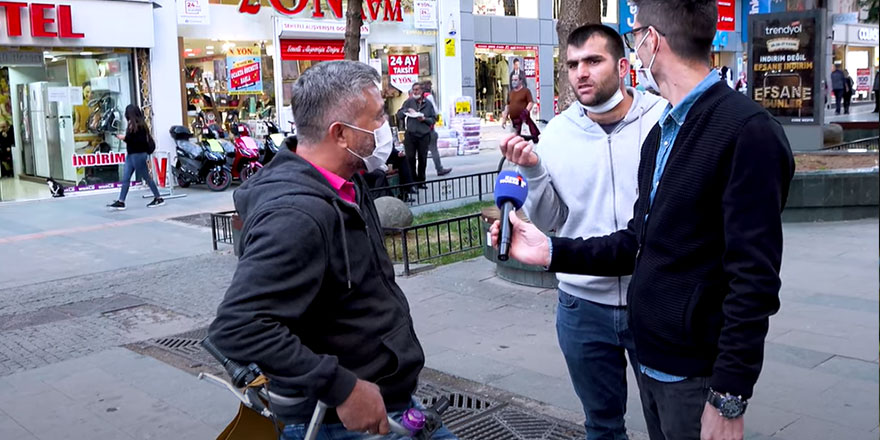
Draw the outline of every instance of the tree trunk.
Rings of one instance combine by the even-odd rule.
[[[344,45],[344,60],[358,61],[360,48],[361,29],[363,22],[362,10],[363,6],[362,0],[348,0],[346,14],[346,27]]]
[[[571,32],[578,27],[590,23],[601,23],[601,0],[561,0],[556,28],[558,37],[559,54],[557,67],[558,73],[557,77],[558,105],[560,112],[566,109],[576,99],[573,91],[569,83],[566,62],[566,42]]]

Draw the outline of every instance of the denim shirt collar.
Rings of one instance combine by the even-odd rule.
[[[712,69],[709,73],[695,88],[691,90],[679,104],[674,107],[668,103],[660,119],[661,126],[666,124],[667,117],[671,117],[679,126],[683,125],[688,113],[696,101],[701,97],[703,93],[716,83],[721,80],[719,73],[716,69]]]

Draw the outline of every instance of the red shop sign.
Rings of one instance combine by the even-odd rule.
[[[270,4],[278,12],[287,16],[294,16],[302,13],[311,5],[311,17],[316,18],[325,18],[324,3],[328,6],[332,15],[339,19],[343,17],[343,7],[342,0],[293,0],[291,7],[287,7],[281,0],[270,0]],[[363,0],[362,17],[364,21],[377,21],[380,17],[380,11],[382,21],[403,21],[401,0]],[[257,14],[261,7],[261,1],[255,0],[241,0],[239,7],[239,13]]]
[[[340,40],[290,40],[282,39],[280,42],[282,60],[288,61],[307,60],[319,61],[340,60],[344,59],[344,41]]]
[[[736,13],[735,0],[717,0],[718,17],[717,22],[717,31],[735,31],[735,21]]]
[[[32,37],[43,38],[81,39],[86,36],[82,33],[78,33],[73,30],[71,5],[57,5],[49,4],[0,1],[0,7],[5,10],[4,16],[7,37],[22,37],[22,12],[24,11],[30,25],[30,33]]]

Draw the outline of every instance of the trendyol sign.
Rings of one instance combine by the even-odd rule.
[[[278,12],[287,16],[294,16],[303,13],[311,3],[311,17],[316,18],[325,18],[323,3],[329,6],[330,11],[337,19],[341,19],[343,15],[343,9],[342,0],[293,0],[293,7],[288,7],[279,0],[270,0],[270,4]],[[377,21],[380,17],[379,13],[382,12],[381,21],[403,21],[401,0],[363,0],[362,17],[364,21]],[[261,0],[241,0],[238,12],[252,14],[257,14],[261,9]]]
[[[5,8],[6,35],[11,38],[23,36],[23,25],[22,14],[27,15],[24,21],[29,22],[30,37],[39,38],[83,39],[86,34],[74,31],[73,26],[71,5],[57,5],[41,3],[32,3],[0,1],[0,7]]]

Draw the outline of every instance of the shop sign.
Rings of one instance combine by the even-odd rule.
[[[832,15],[832,23],[836,25],[837,24],[858,24],[859,20],[859,16],[858,12],[851,12],[847,13],[840,13]]]
[[[206,25],[210,24],[209,8],[209,4],[208,0],[177,0],[178,12],[178,24],[189,25]]]
[[[537,51],[538,47],[537,46],[523,45],[516,45],[494,44],[476,44],[475,47],[482,49],[498,50],[507,51]]]
[[[257,94],[262,94],[262,85],[261,58],[259,49],[244,47],[242,48],[232,48],[227,55],[227,88],[230,94],[234,95]]]
[[[876,28],[863,27],[859,27],[857,33],[857,37],[858,41],[865,42],[870,42],[877,43],[880,38],[880,29]]]
[[[729,39],[728,32],[717,30],[711,46],[717,48],[724,48],[729,44]]]
[[[735,31],[735,23],[736,9],[734,0],[717,0],[717,7],[718,12],[717,23],[717,31]]]
[[[817,75],[815,67],[817,60],[821,60],[820,50],[823,42],[820,32],[820,24],[821,16],[819,11],[770,14],[753,18],[750,24],[749,82],[753,100],[766,109],[772,115],[784,122],[797,123],[821,123],[821,99],[814,99],[815,91],[820,89],[821,76]]]
[[[291,8],[284,5],[281,0],[270,0],[270,4],[278,12],[286,16],[294,16],[302,14],[311,4],[311,18],[325,18],[324,8],[324,3],[330,8],[330,13],[338,19],[343,18],[343,9],[342,0],[294,0]],[[401,0],[364,0],[364,6],[362,10],[362,18],[366,21],[375,21],[380,20],[403,22]],[[262,3],[258,0],[240,0],[239,13],[258,14]]]
[[[631,31],[634,26],[634,22],[638,9],[633,0],[620,0],[619,3],[620,27],[620,33],[622,34]]]
[[[9,50],[0,52],[0,65],[31,66],[43,66],[44,60],[42,52],[10,50]]]
[[[391,85],[402,92],[406,93],[410,91],[413,85],[418,81],[419,65],[419,56],[416,54],[410,54],[406,55],[388,55],[388,65]]]
[[[5,8],[6,36],[11,37],[19,37],[23,36],[22,15],[23,10],[29,18],[30,28],[30,35],[35,38],[83,39],[86,35],[73,30],[71,5],[58,5],[39,3],[8,2],[2,0],[0,7]]]
[[[870,80],[871,82],[871,73],[870,69],[865,68],[857,69],[857,91],[869,91],[871,87]]]
[[[536,75],[536,57],[523,57],[523,69],[525,72],[527,78],[534,78]]]
[[[120,152],[118,153],[113,152],[109,153],[79,154],[74,154],[72,157],[72,163],[74,168],[79,168],[95,166],[112,165],[119,165],[125,163],[126,153]]]
[[[437,0],[414,0],[414,27],[418,29],[438,29],[437,16]]]
[[[320,22],[301,20],[279,20],[282,33],[312,33],[325,34],[344,35],[346,26],[344,22],[338,22],[324,21]],[[361,36],[369,35],[370,31],[370,26],[366,23],[361,26]]]
[[[332,60],[342,60],[344,57],[344,41],[340,40],[290,40],[282,39],[280,42],[282,60],[288,61],[305,60],[323,61]]]

